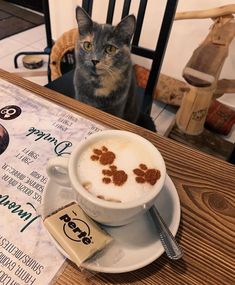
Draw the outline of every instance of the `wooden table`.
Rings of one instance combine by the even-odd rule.
[[[228,163],[182,145],[172,140],[129,123],[64,96],[4,71],[0,69],[0,77],[14,84],[64,106],[75,112],[100,121],[110,127],[134,132],[150,140],[161,152],[166,162],[167,170],[177,189],[180,198],[182,214],[180,226],[176,238],[186,254],[180,261],[170,261],[165,254],[151,264],[134,272],[119,274],[100,274],[88,275],[81,272],[71,262],[67,262],[64,272],[57,279],[56,284],[79,284],[83,285],[90,284],[116,284],[193,285],[235,285],[235,166]]]

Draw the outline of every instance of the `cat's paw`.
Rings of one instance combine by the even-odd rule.
[[[91,159],[94,161],[98,161],[103,165],[111,165],[114,161],[116,157],[114,153],[111,151],[109,151],[107,147],[103,146],[102,145],[101,149],[93,149],[93,155],[91,155]]]
[[[150,183],[148,184],[154,185],[160,177],[161,175],[159,170],[155,169],[148,168],[145,164],[141,164],[140,163],[139,168],[135,168],[133,171],[136,176],[135,180],[136,180],[137,183]]]

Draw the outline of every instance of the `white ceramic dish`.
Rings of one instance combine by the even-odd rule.
[[[115,227],[103,227],[114,239],[114,243],[94,260],[90,260],[84,264],[85,268],[93,271],[109,273],[119,273],[132,271],[143,267],[151,263],[163,254],[164,250],[157,234],[149,213],[143,215],[137,220],[125,226]],[[164,187],[158,196],[155,204],[174,236],[176,235],[180,221],[180,203],[178,194],[172,181],[167,174]],[[61,186],[49,180],[44,191],[42,207],[42,216],[43,218],[59,208],[69,203],[74,200],[74,195],[72,189],[67,187]],[[53,239],[58,250],[68,258],[67,254],[63,250]]]

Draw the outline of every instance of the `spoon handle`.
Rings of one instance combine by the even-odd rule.
[[[149,211],[151,215],[153,221],[159,234],[161,242],[163,246],[168,257],[173,260],[177,260],[183,256],[183,252],[182,250],[176,241],[174,237],[155,206],[152,206]]]

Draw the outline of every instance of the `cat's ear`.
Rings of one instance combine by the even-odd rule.
[[[86,11],[79,6],[77,6],[76,11],[76,19],[78,24],[79,32],[82,35],[86,35],[87,33],[91,33],[93,25],[93,22],[90,17],[86,12]]]
[[[122,19],[122,21],[115,27],[114,32],[120,39],[123,39],[124,43],[128,45],[130,44],[132,37],[135,31],[136,23],[136,19],[134,15],[129,15]]]

